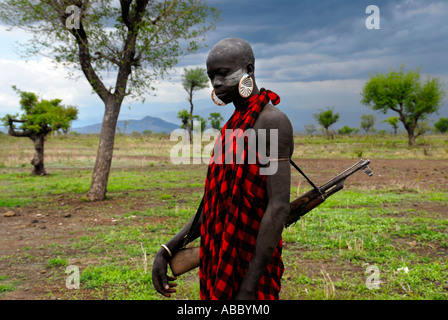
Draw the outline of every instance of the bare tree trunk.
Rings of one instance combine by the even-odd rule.
[[[400,118],[400,120],[403,124],[408,134],[408,146],[413,146],[415,142],[415,137],[414,133],[417,121],[415,120],[414,124],[407,121],[403,113],[399,112]]]
[[[329,127],[325,127],[325,131],[326,133],[327,139],[329,139],[331,135],[330,134]]]
[[[94,90],[99,96],[105,104],[105,112],[102,124],[99,146],[96,159],[91,186],[87,195],[89,201],[97,201],[104,200],[106,196],[108,179],[110,171],[112,160],[117,121],[119,116],[121,105],[126,94],[126,90],[128,78],[131,73],[132,64],[136,62],[135,58],[137,37],[148,1],[136,1],[134,10],[135,15],[129,17],[131,1],[120,1],[123,11],[122,18],[129,31],[127,35],[121,56],[120,61],[112,61],[119,66],[115,88],[113,95],[106,87],[97,74],[92,65],[92,61],[87,34],[81,21],[79,29],[73,28],[72,32],[79,46],[79,58],[83,72]]]
[[[192,143],[192,135],[194,122],[193,115],[193,106],[194,108],[193,101],[193,88],[190,88],[189,96],[190,108],[190,124],[189,131],[190,139],[190,143]]]
[[[116,129],[117,122],[121,106],[121,101],[119,102],[111,98],[106,104],[104,117],[103,119],[98,150],[93,175],[91,186],[87,196],[90,201],[104,200],[106,196],[108,180],[112,161]]]
[[[408,130],[408,144],[409,146],[413,146],[415,143],[414,127],[409,127]]]
[[[44,176],[46,175],[46,171],[44,165],[44,147],[45,135],[41,134],[37,134],[39,135],[31,135],[30,138],[33,141],[35,149],[35,153],[34,157],[31,161],[31,163],[34,167],[32,173],[34,175]]]

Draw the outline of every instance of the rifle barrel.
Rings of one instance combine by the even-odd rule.
[[[319,188],[323,191],[324,191],[330,188],[339,182],[345,180],[346,178],[354,173],[359,170],[366,168],[370,162],[370,160],[364,160],[362,159],[353,165],[325,183]],[[373,175],[369,168],[369,172],[366,172],[369,176]]]

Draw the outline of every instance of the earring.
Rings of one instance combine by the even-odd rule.
[[[248,98],[251,94],[253,90],[253,87],[254,83],[251,77],[247,74],[245,74],[241,79],[239,83],[239,87],[238,87],[240,95],[244,98]]]
[[[224,106],[227,104],[223,102],[223,101],[219,99],[215,93],[215,91],[213,88],[211,95],[211,97],[214,103],[219,106]]]

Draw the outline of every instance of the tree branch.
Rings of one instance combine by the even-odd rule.
[[[10,128],[8,134],[9,132],[9,135],[16,137],[31,137],[32,133],[28,131],[24,131],[20,132],[15,131],[13,128]]]
[[[132,0],[120,0],[122,15],[123,22],[127,27],[129,31],[131,28],[131,23],[129,17],[130,7]]]
[[[95,57],[91,57],[92,61],[101,60],[99,59],[104,59],[119,67],[120,65],[120,61],[118,61],[115,57],[104,54],[101,52],[97,51],[96,53],[95,51]]]
[[[131,31],[133,32],[136,30],[132,30],[139,25],[143,18],[143,15],[146,10],[147,5],[149,1],[150,0],[136,0],[135,4],[133,7],[133,11],[132,16],[130,21],[131,23]]]
[[[154,39],[158,36],[160,32],[164,31],[164,27],[182,18],[189,13],[193,11],[197,7],[194,5],[188,9],[190,10],[183,12],[173,17],[175,18],[169,20],[165,19],[163,24],[159,26],[157,30],[153,34],[150,38],[145,39],[144,44],[140,51],[137,55],[135,61],[139,64],[144,53],[148,50],[149,46]],[[166,17],[170,14],[174,7],[175,1],[173,1],[169,7],[164,9],[162,13],[151,22],[155,25],[161,20],[162,17]],[[164,46],[174,40],[177,36],[173,35],[167,38],[167,40],[159,44],[159,46]]]
[[[390,109],[398,113],[402,113],[400,112],[402,111],[392,106],[390,106]]]
[[[92,65],[92,59],[90,55],[87,35],[85,31],[81,20],[79,29],[74,28],[70,30],[70,31],[75,38],[78,45],[79,51],[79,58],[82,70],[95,92],[99,95],[101,99],[105,102],[110,93],[96,73]]]
[[[9,129],[8,134],[15,137],[30,137],[32,134],[32,132],[25,129],[22,130],[22,132],[19,132],[15,131],[14,127],[14,123],[26,123],[26,120],[14,119],[10,116],[8,114],[8,121]]]
[[[110,93],[104,85],[92,66],[92,58],[89,51],[89,47],[88,38],[82,22],[83,14],[87,9],[87,5],[85,1],[76,0],[70,3],[80,8],[81,14],[79,18],[79,28],[73,28],[68,30],[74,37],[78,46],[78,55],[82,71],[91,85],[94,91],[98,94],[101,99],[105,102]],[[65,11],[60,8],[66,8],[66,1],[62,0],[59,2],[53,2],[49,1],[49,4],[59,15],[60,22],[65,30],[66,27],[66,21],[69,16]]]
[[[154,25],[156,25],[158,21],[160,21],[162,17],[166,16],[172,9],[173,8],[176,1],[172,1],[172,2],[169,7],[170,8],[166,8],[166,0],[164,2],[164,9],[162,13],[155,18],[156,19],[151,20],[151,23]]]
[[[128,78],[132,71],[132,67],[135,63],[135,58],[137,38],[140,31],[141,24],[148,4],[149,0],[136,0],[131,17],[130,22],[130,28],[125,41],[122,51],[114,94],[117,99],[121,99],[126,95],[126,90]]]

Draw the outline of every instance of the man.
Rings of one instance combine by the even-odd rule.
[[[291,124],[287,116],[270,103],[278,104],[280,98],[274,93],[257,87],[254,74],[255,59],[251,47],[244,39],[230,38],[219,41],[211,50],[207,59],[207,72],[213,87],[212,97],[215,103],[222,105],[232,103],[235,107],[235,111],[222,130],[217,140],[206,178],[202,212],[199,220],[192,218],[185,227],[160,249],[155,258],[153,268],[153,283],[158,292],[168,297],[175,292],[175,278],[167,276],[167,267],[170,257],[184,245],[184,239],[189,233],[188,243],[201,236],[199,277],[201,299],[279,299],[280,281],[284,270],[281,255],[282,244],[281,235],[290,207],[290,165],[289,160],[293,152],[293,133]],[[228,152],[238,153],[238,146],[228,140],[224,133],[228,130],[243,132],[253,129],[258,139],[265,139],[269,167],[277,169],[264,175],[260,175],[264,159],[255,163],[247,161],[250,152],[256,152],[246,145],[243,153],[244,163],[236,161],[229,163]],[[236,148],[226,148],[231,142]],[[279,136],[266,133],[275,132]],[[278,138],[271,141],[271,137]]]

